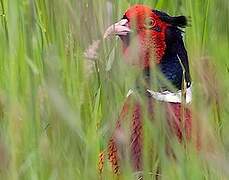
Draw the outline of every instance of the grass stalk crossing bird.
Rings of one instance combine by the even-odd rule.
[[[149,116],[153,119],[155,110],[155,103],[160,102],[163,106],[165,110],[166,121],[170,129],[177,138],[180,143],[185,139],[190,140],[191,136],[192,122],[191,113],[188,105],[191,100],[191,81],[188,58],[184,44],[182,35],[183,33],[182,29],[188,25],[188,19],[184,16],[171,16],[165,13],[140,4],[128,8],[121,20],[108,28],[104,34],[104,38],[114,35],[119,36],[122,42],[124,58],[129,63],[137,67],[142,71],[144,82],[143,84],[137,80],[136,87],[129,92],[121,112],[119,116],[115,130],[108,144],[107,154],[112,166],[113,172],[117,174],[121,173],[121,151],[119,139],[119,135],[123,130],[122,123],[129,123],[130,131],[130,139],[128,143],[130,148],[130,159],[134,172],[142,171],[143,169],[143,108],[147,107]],[[175,89],[175,91],[171,91],[168,84],[159,78],[152,78],[154,70],[159,71],[162,75]],[[142,105],[142,101],[135,95],[135,91],[147,99],[147,106]],[[104,158],[104,154],[102,152],[99,170],[102,171]],[[151,88],[152,81],[156,81],[157,88],[153,91]],[[132,49],[131,42],[135,42],[136,46]]]

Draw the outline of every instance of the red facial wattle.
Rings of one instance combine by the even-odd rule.
[[[151,63],[160,63],[163,56],[166,48],[165,37],[165,32],[168,25],[167,23],[161,21],[160,19],[149,7],[141,5],[135,5],[127,10],[122,20],[119,22],[109,27],[105,33],[105,37],[112,35],[119,35],[123,42],[123,49],[124,53],[127,58],[132,51],[138,51],[138,63],[142,67],[149,67]],[[130,32],[133,37],[131,38],[136,38],[136,41],[133,43],[139,43],[134,47],[139,49],[129,50],[130,38]],[[113,32],[112,30],[113,27]]]

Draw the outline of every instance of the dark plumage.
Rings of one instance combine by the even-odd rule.
[[[163,56],[160,64],[158,64],[158,67],[166,79],[175,87],[180,90],[181,90],[182,86],[183,68],[182,70],[181,62],[184,67],[185,71],[185,78],[187,85],[187,87],[190,87],[191,83],[191,79],[189,69],[189,64],[188,59],[187,52],[184,46],[184,44],[182,38],[182,34],[183,32],[179,29],[177,27],[171,26],[166,31],[166,48],[164,56]],[[160,84],[162,89],[164,90],[168,89],[164,85],[159,82],[159,86],[160,88]]]

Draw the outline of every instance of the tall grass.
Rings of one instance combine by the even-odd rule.
[[[146,179],[153,179],[159,163],[161,168],[161,179],[229,179],[229,172],[229,140],[228,136],[229,124],[229,59],[229,0],[223,0],[130,0],[117,1],[99,0],[0,0],[0,121],[0,179],[98,179],[97,162],[99,152],[105,148],[107,141],[110,136],[119,112],[129,88],[133,86],[137,74],[136,70],[128,67],[122,60],[119,40],[105,41],[101,38],[106,27],[121,17],[126,8],[135,3],[143,3],[172,14],[183,14],[191,17],[191,27],[187,28],[185,35],[185,41],[189,56],[193,81],[194,93],[192,107],[194,115],[201,127],[203,142],[208,142],[211,138],[211,145],[201,153],[197,153],[191,148],[185,151],[180,145],[174,142],[175,153],[179,155],[176,163],[164,154],[165,144],[163,129],[159,131],[156,125],[145,121],[145,141],[149,144],[153,143],[145,148],[146,169],[145,174]],[[87,48],[95,40],[100,40],[97,58],[94,62],[85,58],[84,53]],[[112,175],[109,165],[107,163],[102,178],[108,179],[116,178]],[[122,179],[133,179],[133,174],[128,163]]]

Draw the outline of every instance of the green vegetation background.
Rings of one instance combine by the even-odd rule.
[[[159,136],[158,128],[148,122],[145,128],[147,133],[146,141],[154,142],[155,150],[153,154],[148,153],[146,146],[145,151],[145,159],[155,158],[146,165],[145,179],[153,179],[159,162],[162,170],[161,179],[229,179],[229,138],[228,134],[229,126],[229,0],[117,0],[113,1],[99,0],[0,0],[0,179],[14,180],[19,179],[37,180],[50,179],[98,179],[97,163],[99,151],[106,147],[107,140],[110,136],[122,104],[128,91],[133,85],[133,80],[136,76],[136,72],[127,66],[122,60],[118,40],[103,41],[102,36],[106,27],[121,18],[126,9],[131,5],[137,3],[143,3],[157,9],[165,11],[172,15],[178,15],[182,14],[191,17],[191,27],[186,28],[185,41],[191,65],[191,71],[194,83],[193,87],[194,91],[192,108],[202,125],[203,141],[208,141],[212,136],[214,150],[208,149],[198,154],[192,148],[186,151],[174,142],[175,152],[178,156],[175,163],[164,154],[164,136]],[[97,60],[87,60],[84,53],[92,42],[100,39]],[[107,179],[117,178],[112,175],[107,163],[102,178]],[[133,179],[133,174],[128,164],[122,179]]]

